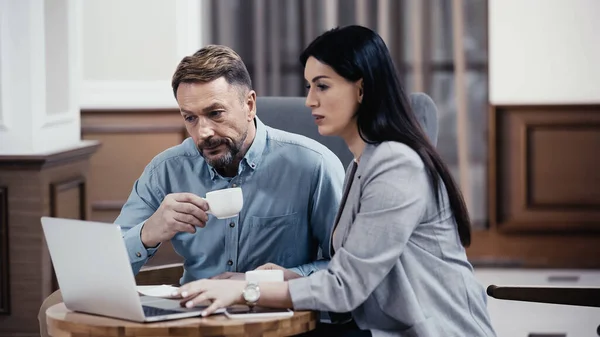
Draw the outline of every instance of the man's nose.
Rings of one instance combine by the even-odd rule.
[[[209,122],[200,120],[197,126],[196,132],[197,136],[200,141],[204,141],[209,138],[214,136],[215,134],[214,129],[211,123]]]

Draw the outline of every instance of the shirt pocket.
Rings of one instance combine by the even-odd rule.
[[[300,213],[296,212],[290,214],[266,217],[262,217],[252,216],[248,238],[249,249],[248,256],[249,264],[252,269],[266,263],[274,263],[284,267],[288,267],[293,258],[297,248],[297,238],[299,233]]]

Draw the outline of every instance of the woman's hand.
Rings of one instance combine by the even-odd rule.
[[[227,307],[236,304],[241,304],[245,303],[242,293],[246,286],[246,281],[228,280],[218,280],[203,279],[194,281],[181,286],[178,290],[173,293],[173,296],[180,296],[184,299],[181,301],[181,305],[190,308],[207,301],[211,302],[208,308],[202,312],[202,316],[208,316],[218,309]]]
[[[284,279],[285,281],[293,279],[302,277],[302,276],[288,269],[282,267],[278,265],[271,263],[267,263],[256,268],[256,270],[282,270],[284,274]]]

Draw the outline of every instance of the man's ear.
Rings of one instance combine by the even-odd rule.
[[[253,121],[256,115],[256,93],[254,90],[250,90],[246,95],[245,100],[245,104],[247,105],[248,111],[247,116],[247,120],[248,122]]]

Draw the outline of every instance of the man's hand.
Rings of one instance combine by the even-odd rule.
[[[245,280],[245,274],[243,273],[230,272],[226,272],[212,277],[209,279],[221,279],[240,280]]]
[[[284,280],[287,281],[293,279],[302,277],[302,276],[288,269],[282,267],[278,265],[272,263],[268,263],[263,265],[255,269],[258,270],[282,270],[284,274]]]
[[[142,228],[141,235],[142,243],[147,247],[155,247],[160,243],[169,240],[179,232],[195,233],[197,227],[204,227],[209,218],[205,212],[209,209],[207,202],[200,197],[191,193],[174,193],[166,196],[157,210],[145,223]]]

